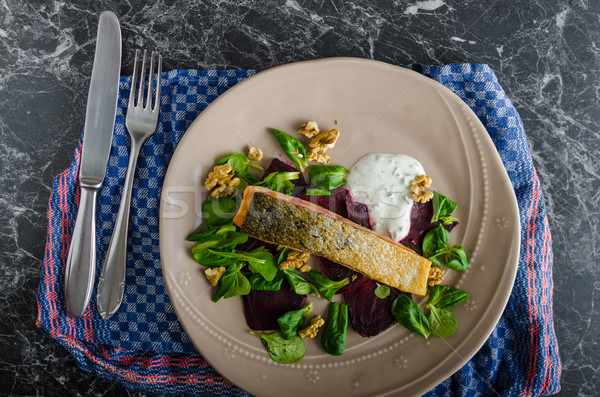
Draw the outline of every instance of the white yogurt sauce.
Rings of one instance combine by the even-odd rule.
[[[389,237],[395,241],[399,241],[406,236],[410,228],[410,215],[413,201],[408,197],[411,193],[409,189],[410,181],[420,175],[426,174],[421,164],[416,160],[408,155],[400,154],[370,153],[358,160],[351,169],[347,177],[346,189],[349,189],[355,201],[364,203],[368,206],[371,224],[374,231],[382,235]]]

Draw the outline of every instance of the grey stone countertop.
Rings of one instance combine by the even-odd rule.
[[[407,63],[447,64],[457,62],[487,63],[491,66],[523,118],[533,158],[543,186],[553,238],[554,260],[554,312],[563,366],[561,396],[600,395],[600,273],[597,269],[600,213],[600,139],[600,2],[585,0],[561,1],[541,0],[527,1],[505,0],[488,1],[410,0],[389,1],[293,0],[278,2],[168,0],[86,1],[0,0],[0,238],[0,395],[137,395],[78,368],[69,353],[35,326],[37,289],[40,279],[46,232],[46,210],[53,177],[68,166],[82,129],[99,12],[109,9],[120,17],[123,39],[123,75],[131,74],[134,49],[146,47],[159,50],[164,56],[164,70],[183,68],[210,69],[263,69],[295,61],[334,56],[351,56],[376,59],[394,64]]]

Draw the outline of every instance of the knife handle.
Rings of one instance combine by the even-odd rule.
[[[124,294],[126,272],[127,250],[127,240],[128,224],[130,209],[130,204],[135,170],[141,144],[132,139],[132,143],[124,186],[118,214],[108,250],[104,262],[98,284],[96,300],[99,312],[102,318],[106,320],[113,316],[119,308],[122,302]]]
[[[94,283],[96,263],[96,194],[99,186],[90,186],[80,183],[81,189],[80,202],[75,225],[70,245],[66,264],[65,279],[65,295],[68,313],[75,317],[81,317],[88,306],[91,296]]]

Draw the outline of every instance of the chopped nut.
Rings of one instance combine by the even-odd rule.
[[[226,270],[227,269],[223,266],[219,266],[221,267],[213,268],[209,268],[205,269],[205,275],[208,280],[213,286],[217,286],[219,280]]]
[[[414,179],[410,182],[410,186],[418,186],[422,188],[428,188],[432,185],[432,180],[429,176],[425,175],[420,175]]]
[[[323,152],[333,147],[339,137],[340,133],[339,129],[333,129],[325,131],[319,133],[319,134],[312,138],[309,144],[309,147],[319,152]]]
[[[211,197],[224,197],[230,195],[240,183],[240,179],[231,174],[232,167],[228,164],[224,164],[219,166],[215,166],[212,172],[209,173],[205,182],[205,188],[208,190],[215,188],[211,193]]]
[[[252,145],[249,145],[249,149],[248,156],[249,159],[255,161],[259,161],[262,159],[263,155],[262,150]]]
[[[445,270],[437,266],[431,266],[430,272],[428,278],[428,285],[431,286],[441,283]]]
[[[329,156],[324,154],[325,151],[329,149],[334,147],[337,140],[339,138],[340,132],[337,128],[321,132],[310,140],[309,147],[312,149],[307,154],[307,159],[316,161],[324,164],[328,164],[330,160]]]
[[[323,319],[319,314],[318,316],[312,319],[309,326],[304,329],[298,331],[298,335],[302,338],[312,338],[316,337],[317,334],[320,327],[324,325],[325,321]]]
[[[314,121],[306,121],[308,122],[302,124],[299,128],[297,132],[306,136],[309,138],[311,138],[316,135],[319,134],[319,129],[317,123]]]
[[[423,191],[418,194],[414,193],[412,193],[409,197],[410,199],[417,202],[425,203],[429,201],[433,198],[433,192],[429,191]]]
[[[324,164],[329,164],[330,160],[330,156],[329,156],[325,154],[320,154],[313,151],[311,151],[307,153],[307,160],[317,161],[318,162]]]
[[[409,197],[412,200],[418,202],[425,203],[429,201],[433,198],[433,192],[425,190],[431,186],[432,182],[431,178],[425,175],[420,175],[411,181],[409,189],[412,193]]]
[[[310,271],[311,269],[311,265],[309,264],[305,264],[299,268],[299,271],[305,273]]]
[[[301,272],[306,272],[310,270],[310,265],[306,263],[310,257],[310,253],[298,251],[291,251],[288,255],[285,261],[284,261],[279,265],[282,270],[298,268]]]

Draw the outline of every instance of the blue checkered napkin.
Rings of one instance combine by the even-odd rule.
[[[158,130],[142,148],[134,182],[129,234],[125,298],[121,308],[108,322],[99,317],[94,299],[82,318],[75,319],[66,315],[63,290],[65,262],[79,200],[77,174],[80,160],[81,146],[77,148],[71,166],[54,179],[48,210],[48,231],[42,278],[38,295],[38,325],[72,352],[80,367],[132,389],[163,394],[245,395],[245,393],[217,374],[196,351],[178,322],[165,290],[158,249],[158,216],[161,188],[169,161],[180,139],[191,123],[213,100],[229,88],[253,74],[253,71],[211,71],[177,70],[163,74],[161,112]],[[429,395],[538,395],[555,393],[559,390],[560,363],[552,319],[552,255],[550,237],[541,189],[532,164],[520,118],[490,69],[484,65],[460,64],[441,67],[414,65],[410,68],[434,79],[451,89],[471,107],[486,127],[498,150],[514,186],[520,207],[522,231],[521,258],[514,290],[503,317],[487,342],[468,364],[433,390]],[[124,126],[124,116],[130,88],[130,78],[121,78],[118,110],[112,149],[105,182],[98,199],[98,273],[104,259],[117,213],[127,166],[129,138]]]

